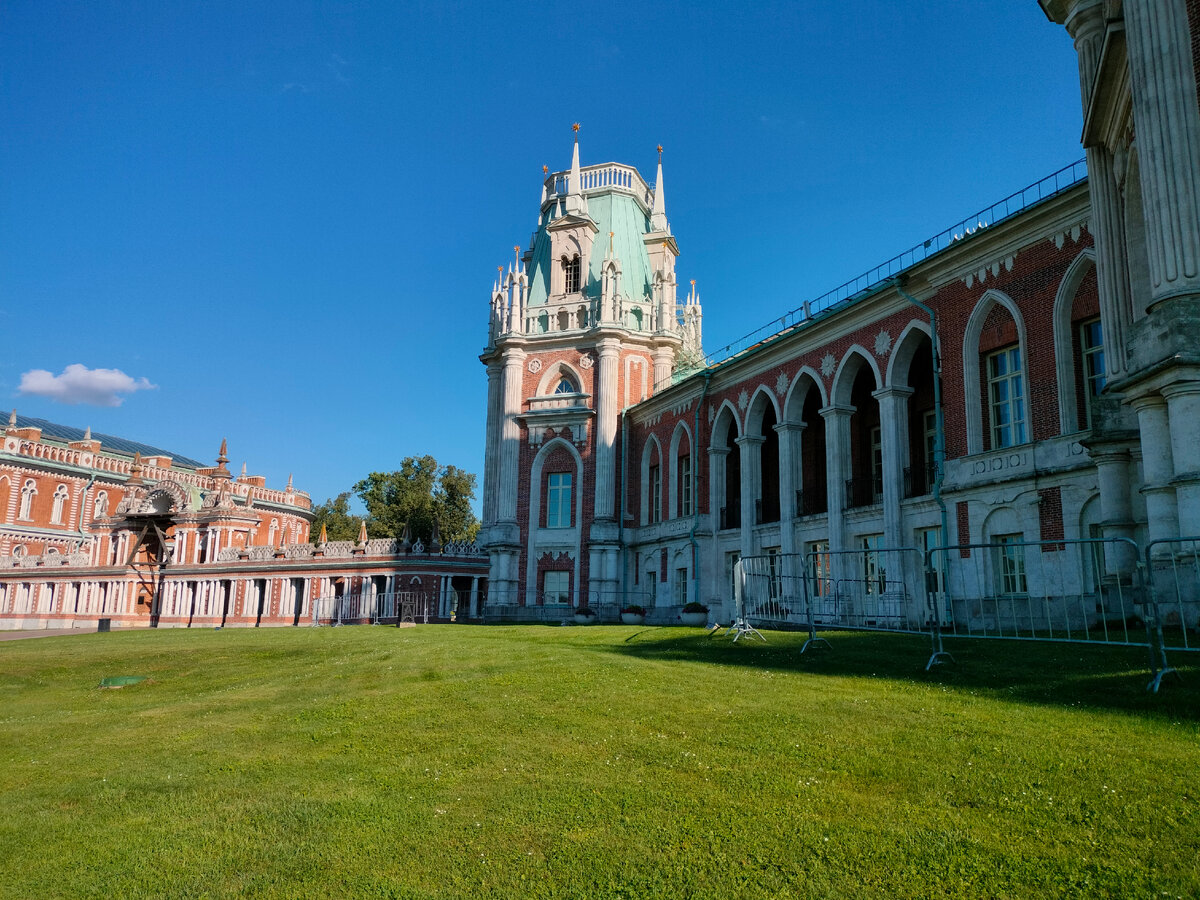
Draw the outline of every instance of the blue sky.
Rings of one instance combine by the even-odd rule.
[[[404,456],[426,454],[481,474],[487,378],[480,363],[492,278],[534,228],[542,165],[569,166],[572,122],[579,120],[582,162],[630,162],[652,181],[656,144],[663,143],[668,218],[680,245],[680,281],[695,278],[704,304],[706,348],[722,345],[1081,156],[1077,69],[1068,35],[1045,19],[1035,0],[727,4],[706,2],[641,4],[126,2],[5,1],[0,24],[0,406],[210,459],[227,436],[231,461],[281,488],[289,474],[319,502],[374,470],[394,470]],[[120,371],[131,379],[120,405],[68,404],[71,382],[21,377],[40,369],[58,377],[69,365]]]

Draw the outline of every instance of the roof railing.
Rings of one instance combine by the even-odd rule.
[[[727,361],[766,340],[798,326],[809,320],[815,315],[843,302],[854,300],[910,268],[955,244],[1064,191],[1087,179],[1086,160],[1079,160],[1016,192],[854,278],[713,352],[706,355],[705,362],[711,366]]]

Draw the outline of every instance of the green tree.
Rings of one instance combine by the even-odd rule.
[[[313,508],[313,520],[310,532],[310,542],[315,544],[319,542],[322,526],[326,529],[327,539],[331,541],[356,540],[359,534],[361,518],[350,515],[349,508],[350,492],[343,492],[333,499],[328,499],[322,504]]]
[[[453,466],[440,467],[431,455],[404,458],[399,470],[387,473],[373,472],[354,486],[354,490],[363,501],[368,511],[368,532],[371,537],[386,537],[401,538],[406,524],[412,539],[430,543],[435,517],[438,522],[442,542],[459,539],[472,540],[477,535],[480,525],[469,505],[475,496],[475,475]]]

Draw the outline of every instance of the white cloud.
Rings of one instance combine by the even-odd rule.
[[[23,373],[18,390],[20,394],[45,397],[69,405],[82,404],[111,407],[120,406],[125,398],[120,395],[157,387],[144,378],[136,379],[117,369],[89,369],[80,363],[66,366],[61,374],[55,375],[46,370],[36,369]]]

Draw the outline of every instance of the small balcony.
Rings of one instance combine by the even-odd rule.
[[[867,475],[849,479],[845,482],[846,498],[846,508],[850,509],[874,505],[882,502],[882,475]]]
[[[796,516],[801,517],[827,513],[828,507],[826,492],[822,486],[808,490],[796,490],[795,504]]]
[[[728,506],[720,508],[719,517],[719,526],[720,530],[725,530],[739,528],[741,524],[740,519],[740,506]]]

